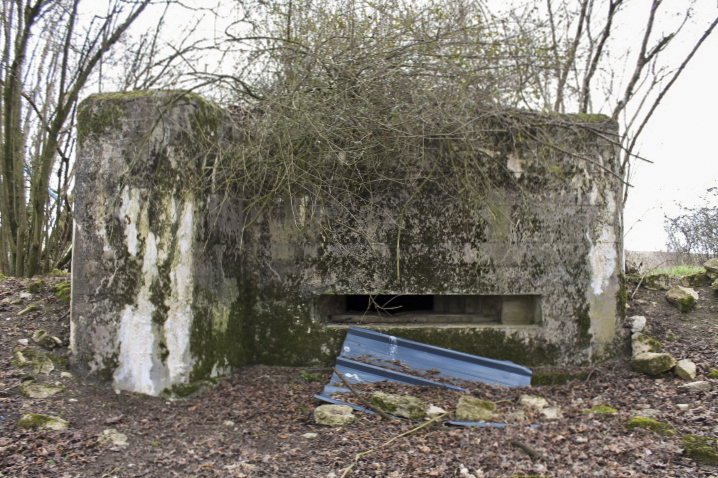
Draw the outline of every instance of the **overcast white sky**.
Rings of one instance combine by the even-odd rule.
[[[655,164],[639,164],[632,182],[634,187],[630,191],[624,214],[626,228],[625,243],[626,250],[665,250],[666,237],[663,228],[663,213],[676,214],[679,210],[676,206],[677,202],[692,206],[698,205],[700,195],[704,195],[708,188],[718,186],[718,33],[714,33],[694,58],[655,114],[642,139],[641,155],[652,160]],[[718,4],[714,1],[711,9],[704,9],[701,14],[716,14]]]

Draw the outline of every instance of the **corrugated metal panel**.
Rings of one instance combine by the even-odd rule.
[[[472,355],[383,334],[372,330],[355,327],[350,327],[339,357],[367,362],[382,368],[407,371],[416,375],[430,375],[444,381],[452,378],[508,387],[530,385],[532,371],[527,368],[508,361],[501,361]]]
[[[425,378],[427,376],[445,382],[454,379],[479,382],[509,387],[530,385],[532,371],[528,368],[506,361],[489,359],[391,336],[367,329],[356,327],[349,327],[348,333],[337,361],[337,370],[351,383],[372,383],[380,381],[390,381],[413,385],[437,386],[459,391],[465,390],[456,386]],[[362,407],[342,402],[331,398],[331,394],[338,392],[349,392],[335,373],[321,395],[315,395],[318,399],[331,403],[348,405],[357,410],[372,412]],[[502,424],[467,422],[449,422],[466,426],[505,426]]]

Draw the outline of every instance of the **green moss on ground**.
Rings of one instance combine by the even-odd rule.
[[[40,280],[33,283],[28,286],[27,291],[34,294],[41,292],[45,285],[45,281],[44,280]]]
[[[710,379],[718,379],[718,369],[715,369],[711,371],[705,376]]]
[[[65,304],[69,304],[71,297],[71,281],[64,281],[57,285],[52,288],[53,292],[57,298]]]
[[[586,414],[613,414],[618,413],[618,410],[610,406],[606,405],[600,405],[592,408],[581,413]]]
[[[629,429],[641,428],[653,431],[664,436],[677,436],[678,434],[677,430],[672,425],[657,421],[647,417],[635,417],[625,422],[625,427]]]
[[[700,463],[718,465],[718,439],[704,436],[691,435],[687,435],[682,438],[682,443],[687,455]]]

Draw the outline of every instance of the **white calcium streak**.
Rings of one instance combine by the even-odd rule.
[[[192,301],[194,284],[193,269],[193,202],[186,201],[180,219],[180,224],[177,234],[177,248],[175,252],[176,259],[171,267],[171,293],[170,306],[165,327],[166,338],[169,355],[167,361],[170,383],[176,383],[185,381],[192,365],[190,354],[190,334],[192,322]]]

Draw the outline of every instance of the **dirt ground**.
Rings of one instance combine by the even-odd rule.
[[[698,308],[684,315],[665,302],[665,292],[639,289],[629,304],[628,315],[646,315],[650,334],[678,359],[690,358],[698,365],[698,380],[709,380],[713,389],[692,394],[679,393],[678,386],[685,382],[669,373],[655,379],[632,372],[626,358],[584,370],[589,377],[562,385],[506,389],[476,384],[468,392],[496,403],[502,413],[518,410],[517,399],[521,394],[541,395],[560,408],[564,417],[551,421],[538,414],[527,414],[525,422],[513,421],[505,428],[462,428],[434,425],[416,429],[420,424],[403,421],[390,422],[369,414],[359,415],[357,423],[338,429],[313,424],[313,409],[321,403],[313,398],[328,380],[329,371],[306,370],[322,377],[308,384],[298,369],[242,367],[215,388],[182,401],[114,391],[105,384],[87,382],[68,374],[59,360],[48,375],[13,365],[13,350],[41,328],[69,343],[68,307],[53,295],[51,287],[67,278],[48,278],[41,292],[27,296],[28,280],[0,280],[0,477],[38,476],[59,477],[264,477],[283,476],[306,477],[450,477],[534,475],[547,476],[718,476],[718,468],[699,464],[683,452],[681,436],[664,436],[642,429],[628,430],[623,424],[640,410],[650,409],[656,419],[674,426],[680,435],[691,434],[718,437],[718,380],[706,379],[705,374],[718,367],[718,294],[707,288],[699,288]],[[63,417],[70,425],[66,431],[23,430],[15,426],[23,414],[31,412]],[[380,387],[418,396],[449,411],[455,406],[459,393],[432,389],[397,387],[386,383]],[[47,399],[29,399],[19,393],[19,384],[32,378],[41,383],[61,384],[65,390]],[[109,428],[127,436],[129,446],[102,445],[97,439]],[[584,411],[602,403],[619,410],[614,414],[589,414]],[[52,352],[58,358],[69,356],[66,347]],[[18,314],[34,303],[39,310]],[[29,339],[29,349],[42,350]],[[687,410],[679,410],[677,404],[688,404]],[[636,286],[629,285],[629,297]]]

